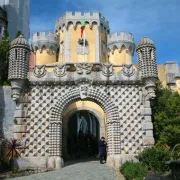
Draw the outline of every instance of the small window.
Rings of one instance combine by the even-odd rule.
[[[17,49],[15,49],[15,58],[17,61]]]

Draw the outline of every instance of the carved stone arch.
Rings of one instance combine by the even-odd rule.
[[[108,142],[110,145],[108,153],[110,155],[120,154],[120,131],[119,118],[118,107],[111,101],[110,97],[105,94],[100,88],[96,87],[92,87],[88,89],[88,94],[87,98],[83,99],[81,99],[81,94],[80,96],[79,88],[75,87],[77,88],[70,88],[68,92],[63,96],[59,97],[58,101],[57,102],[51,110],[50,126],[50,130],[49,135],[50,143],[49,152],[51,156],[61,156],[62,154],[62,122],[63,114],[66,108],[71,104],[77,101],[81,100],[85,100],[92,101],[96,103],[104,110],[106,117],[108,128],[107,132]]]
[[[90,25],[90,27],[92,30],[94,26],[97,25],[98,27],[98,22],[96,21],[92,21]]]
[[[116,44],[114,44],[112,50],[111,51],[113,55],[115,51],[117,49],[119,51],[118,45]]]
[[[44,52],[42,51],[45,50],[47,49],[46,44],[38,44],[40,53]]]
[[[70,25],[73,25],[74,28],[74,24],[73,21],[68,21],[66,24],[66,30],[69,30]]]
[[[81,24],[81,22],[80,21],[76,21],[74,28],[76,30],[77,30],[77,26]]]

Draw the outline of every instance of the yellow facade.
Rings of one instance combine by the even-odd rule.
[[[158,78],[161,83],[164,89],[165,88],[167,87],[166,76],[165,65],[158,65]]]
[[[100,58],[102,63],[108,63],[108,59],[107,52],[104,52],[103,50],[103,46],[107,46],[107,33],[106,29],[103,29],[105,28],[101,26],[101,36],[100,37],[101,41],[100,39],[101,43],[100,56]]]
[[[176,81],[176,89],[175,90],[180,93],[180,78],[177,78]]]
[[[109,62],[113,64],[126,64],[126,50],[124,46],[122,47],[120,53],[117,47],[114,47],[114,51],[109,53]]]
[[[35,58],[35,64],[38,65],[47,64],[51,64],[56,63],[56,53],[53,54],[52,50],[49,50],[49,52],[47,52],[46,47],[43,47],[41,53],[39,49],[36,51]]]
[[[78,55],[76,51],[76,47],[78,43],[78,41],[80,37],[81,28],[81,24],[77,24],[76,28],[75,30],[73,25],[72,23],[69,27],[70,33],[70,62],[74,63],[77,62],[83,62],[83,55]],[[89,24],[86,24],[85,30],[85,34],[86,38],[88,41],[89,50],[89,54],[87,55],[85,55],[85,62],[95,62],[95,56],[96,36],[96,25],[93,25],[91,29],[90,28]]]
[[[101,116],[104,120],[105,121],[106,121],[106,117],[104,112],[102,108],[97,104],[93,102],[89,101],[78,101],[74,103],[73,103],[68,107],[64,113],[64,117],[65,116],[73,109],[79,109],[85,107],[89,107],[90,109],[93,108],[91,109],[96,109],[96,111],[98,111]]]
[[[65,26],[61,29],[63,30],[59,30],[58,37],[60,47],[59,56],[58,63],[63,64],[64,62],[64,49],[63,51],[64,47],[65,35],[65,33],[64,33],[66,29],[65,30]]]

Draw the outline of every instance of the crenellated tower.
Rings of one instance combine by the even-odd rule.
[[[108,57],[109,62],[113,64],[132,64],[132,58],[134,54],[135,47],[134,38],[132,34],[130,33],[120,32],[119,36],[118,33],[114,33],[108,36],[107,39]]]
[[[107,61],[107,34],[109,34],[109,24],[107,20],[99,13],[94,12],[96,13],[90,14],[92,13],[88,12],[81,14],[81,12],[75,12],[74,14],[71,12],[66,12],[56,23],[55,28],[55,32],[58,34],[59,38],[60,49],[59,58],[59,62],[63,63],[76,62],[83,62],[84,60],[83,59],[85,55],[85,62],[96,62],[98,63]],[[81,21],[85,19],[86,23],[85,30],[86,44],[85,49],[83,52],[83,47],[81,43],[82,42],[78,40],[82,37],[80,37],[81,27]]]
[[[45,32],[42,32],[38,33],[34,33],[32,37],[32,51],[34,52],[35,56],[35,65],[50,64],[52,64],[58,62],[59,48],[58,39],[57,34],[49,32],[47,35]]]

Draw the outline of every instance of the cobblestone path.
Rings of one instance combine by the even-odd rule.
[[[83,163],[79,163],[67,166],[59,170],[54,171],[45,173],[36,174],[28,176],[20,177],[12,179],[15,180],[116,180],[116,173],[114,169],[98,162],[85,162]]]

